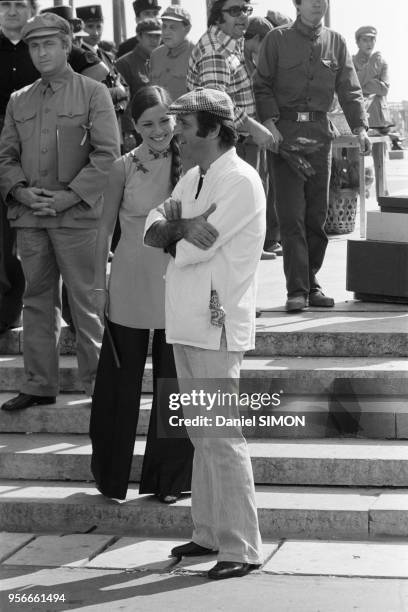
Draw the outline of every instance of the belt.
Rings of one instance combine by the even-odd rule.
[[[279,113],[280,119],[291,120],[297,122],[314,122],[326,118],[327,113],[322,111],[311,111],[299,112],[290,110],[286,110],[282,109]]]

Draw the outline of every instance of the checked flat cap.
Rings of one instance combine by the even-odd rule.
[[[184,114],[195,113],[201,111],[205,111],[225,120],[234,122],[234,108],[231,98],[224,92],[219,90],[207,88],[197,88],[179,97],[170,106],[168,111],[172,114]]]

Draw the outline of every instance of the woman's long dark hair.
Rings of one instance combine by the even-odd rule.
[[[160,104],[168,107],[172,101],[169,94],[166,89],[158,86],[152,86],[148,85],[139,89],[133,97],[131,104],[131,114],[133,119],[136,123],[144,112],[149,109]],[[170,145],[172,156],[171,181],[173,187],[177,184],[182,172],[182,168],[180,150],[177,139],[177,136],[173,136]]]

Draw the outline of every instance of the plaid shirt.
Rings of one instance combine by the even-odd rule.
[[[243,52],[244,39],[235,40],[225,34],[216,26],[211,26],[194,47],[190,58],[187,76],[187,86],[189,90],[199,87],[205,87],[224,90],[232,99],[235,107],[235,119],[238,127],[248,116],[253,116],[255,112],[255,103],[251,80],[244,63]]]

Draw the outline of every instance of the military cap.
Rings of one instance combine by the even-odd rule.
[[[273,29],[273,27],[269,20],[265,18],[256,16],[249,18],[249,24],[247,30],[245,31],[244,38],[249,40],[257,35],[259,35],[262,40],[265,37],[267,33]]]
[[[84,22],[99,21],[103,21],[104,19],[101,5],[87,5],[89,6],[84,6],[76,8],[77,17],[81,18]]]
[[[371,26],[361,26],[355,33],[355,38],[357,42],[361,36],[366,36],[377,38],[377,30],[375,27]]]
[[[71,35],[71,29],[67,20],[53,13],[43,13],[28,20],[22,29],[21,34],[21,38],[26,41],[35,38],[61,34]]]
[[[171,114],[185,114],[196,113],[200,111],[204,111],[216,116],[226,121],[234,122],[234,107],[231,99],[228,94],[220,90],[199,87],[183,95],[174,101],[170,106],[168,112]]]
[[[137,15],[141,12],[147,10],[155,10],[160,11],[162,7],[158,5],[158,4],[157,0],[135,0],[133,3],[133,8],[136,15]]]
[[[49,8],[43,9],[39,12],[42,14],[45,13],[53,13],[60,16],[68,21],[71,21],[74,17],[74,15],[72,7],[68,5],[61,5],[59,6],[54,6]]]
[[[73,33],[74,37],[84,37],[88,36],[88,34],[84,29],[84,24],[81,18],[72,18],[70,21],[71,27],[72,25]]]
[[[150,18],[142,21],[137,24],[136,29],[136,34],[139,35],[144,33],[157,34],[162,34],[162,28],[160,19],[156,18]]]
[[[184,9],[182,7],[173,5],[168,7],[162,14],[161,17],[162,20],[166,20],[180,22],[184,23],[186,25],[191,25],[192,23],[190,14]]]

